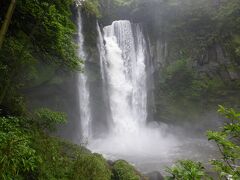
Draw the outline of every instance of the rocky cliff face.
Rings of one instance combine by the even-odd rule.
[[[212,45],[207,48],[197,56],[194,54],[188,53],[184,53],[184,47],[172,45],[171,41],[158,39],[151,42],[151,59],[154,64],[154,82],[155,90],[154,88],[155,110],[155,119],[161,121],[173,123],[180,122],[203,121],[202,118],[209,117],[213,119],[217,119],[215,112],[215,110],[218,104],[224,104],[228,106],[233,106],[238,107],[238,100],[240,96],[239,91],[240,67],[235,60],[231,58],[230,54],[225,50],[224,46],[217,43]],[[186,61],[186,66],[185,68],[175,65],[181,61]],[[213,128],[216,122],[212,122]],[[186,76],[182,76],[185,72]],[[175,120],[177,116],[179,120]]]
[[[239,80],[240,78],[240,66],[235,61],[231,60],[230,56],[224,49],[220,44],[214,44],[197,57],[191,59],[191,64],[193,69],[197,71],[198,73],[208,75],[206,76],[212,77],[219,76],[222,80],[223,81],[230,81]],[[168,41],[158,39],[158,40],[151,45],[151,57],[154,63],[154,67],[155,67],[154,71],[160,71],[167,67],[170,64],[177,60],[181,55],[181,53],[179,53],[177,58],[173,56],[177,52],[181,51],[181,49],[173,49],[168,45]]]
[[[209,74],[207,75],[211,77],[214,76],[219,76],[222,80],[223,81],[230,81],[239,80],[240,78],[239,69],[240,67],[236,62],[232,61],[229,55],[223,48],[222,46],[218,44],[214,44],[200,57],[196,61],[196,67],[199,72]]]

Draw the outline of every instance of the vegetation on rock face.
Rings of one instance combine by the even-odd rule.
[[[14,13],[11,19],[11,23],[5,36],[2,47],[0,50],[0,69],[1,73],[0,82],[0,105],[7,109],[11,109],[11,112],[15,114],[20,114],[25,113],[23,100],[19,94],[20,90],[28,87],[29,84],[35,84],[36,87],[49,81],[50,77],[46,80],[42,81],[41,75],[38,71],[39,65],[48,65],[52,76],[64,70],[66,71],[79,69],[81,62],[76,53],[77,47],[73,40],[76,29],[72,19],[71,7],[73,2],[72,0],[64,1],[34,1],[29,1],[22,0],[16,1],[16,5]],[[6,12],[9,5],[9,1],[1,2],[0,11],[0,16],[3,20]],[[41,74],[45,73],[45,69],[42,69]]]
[[[65,2],[59,1],[26,1],[22,0],[17,2],[14,14],[12,18],[12,22],[7,34],[7,39],[11,37],[10,42],[15,41],[21,44],[21,47],[12,48],[13,53],[9,54],[13,57],[7,57],[10,58],[15,59],[14,55],[20,58],[25,59],[21,53],[25,52],[29,54],[32,58],[39,61],[39,60],[51,63],[55,63],[59,65],[71,68],[75,68],[78,66],[79,62],[75,52],[76,46],[73,42],[73,35],[75,32],[75,26],[71,18],[71,12],[70,7],[73,2],[72,0],[64,1]],[[2,54],[10,48],[6,43],[2,49]],[[5,13],[4,9],[7,5],[7,3],[3,3],[1,13]],[[1,14],[1,17],[4,17],[4,14]],[[18,50],[20,54],[16,54]]]
[[[106,161],[101,155],[97,154],[88,154],[80,153],[77,155],[76,164],[75,162],[73,171],[75,172],[73,179],[79,179],[86,180],[90,179],[97,180],[110,180],[112,172],[110,170],[109,166]]]
[[[139,180],[141,179],[141,175],[135,170],[133,166],[130,165],[130,164],[123,160],[119,160],[115,162],[114,163],[112,167],[113,174],[112,179],[115,180]]]
[[[100,18],[101,17],[100,6],[99,1],[97,0],[86,0],[88,1],[83,1],[81,4],[82,8],[86,11],[88,15],[93,16]]]
[[[66,115],[63,113],[59,112],[55,112],[48,110],[50,109],[44,108],[42,108],[38,110],[35,113],[36,119],[35,117],[36,121],[35,123],[40,127],[49,130],[54,130],[56,125],[61,124],[66,122]]]
[[[240,112],[236,112],[236,111],[232,109],[224,108],[223,106],[219,106],[218,112],[228,119],[228,120],[225,124],[220,131],[208,131],[207,134],[208,140],[213,141],[216,143],[222,156],[220,159],[214,159],[209,162],[213,167],[213,171],[217,173],[219,179],[226,178],[232,179],[236,180],[240,178],[240,147],[239,141],[240,135]],[[178,161],[178,164],[173,166],[172,168],[168,168],[166,171],[172,175],[166,178],[168,179],[182,179],[186,180],[191,179],[214,179],[207,175],[206,171],[201,163],[188,160]]]
[[[155,96],[157,112],[156,117],[166,118],[168,122],[172,120],[172,116],[177,116],[183,119],[191,119],[187,117],[188,113],[180,114],[184,109],[191,109],[191,115],[199,116],[205,111],[210,109],[214,110],[217,104],[233,105],[236,106],[238,102],[233,102],[234,97],[240,97],[239,91],[240,87],[239,60],[238,54],[239,44],[239,16],[240,4],[238,0],[221,1],[201,0],[197,1],[191,0],[185,0],[177,1],[173,0],[159,1],[149,1],[139,0],[135,5],[134,10],[130,13],[132,18],[137,22],[141,22],[145,26],[153,46],[156,50],[155,55],[162,51],[166,53],[157,59],[160,66],[155,69],[155,79],[156,85]],[[165,50],[156,47],[158,42],[166,43]]]

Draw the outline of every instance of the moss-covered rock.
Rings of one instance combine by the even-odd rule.
[[[119,160],[115,162],[114,161],[112,168],[113,175],[112,176],[112,180],[139,180],[144,178],[142,177],[141,177],[140,173],[136,171],[134,167],[127,162],[123,160]]]
[[[74,165],[73,172],[74,170],[74,175],[73,179],[78,180],[110,180],[111,178],[111,172],[109,167],[106,161],[102,156],[98,154],[80,153],[79,153],[76,161]]]

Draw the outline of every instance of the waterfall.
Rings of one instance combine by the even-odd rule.
[[[147,105],[149,104],[147,96],[148,98],[147,80],[152,78],[146,77],[152,73],[147,73],[149,57],[146,41],[140,25],[136,24],[131,24],[130,21],[125,20],[115,21],[110,25],[103,28],[103,32],[101,31],[99,26],[97,24],[98,35],[99,33],[98,46],[100,57],[100,63],[102,82],[106,98],[105,99],[109,109],[106,112],[110,118],[109,126],[109,130],[104,137],[93,138],[89,141],[88,148],[94,151],[110,156],[115,156],[118,158],[123,158],[137,156],[141,157],[158,155],[160,152],[164,153],[169,146],[169,141],[174,144],[178,144],[170,137],[164,137],[158,125],[147,126],[147,122],[148,110]]]
[[[156,166],[162,166],[177,159],[183,159],[188,158],[190,154],[195,155],[195,151],[190,152],[185,150],[181,151],[181,147],[185,142],[188,149],[188,142],[194,142],[196,141],[181,139],[181,136],[177,137],[174,135],[175,129],[163,123],[152,122],[148,121],[149,115],[154,108],[152,96],[154,85],[153,81],[154,71],[154,67],[161,64],[155,62],[150,53],[150,44],[149,40],[146,41],[141,25],[137,24],[133,24],[126,20],[114,21],[112,24],[101,29],[97,22],[98,41],[97,46],[99,53],[99,64],[91,62],[92,70],[88,65],[88,71],[83,73],[79,74],[79,89],[80,109],[82,129],[82,137],[87,139],[87,148],[94,152],[103,154],[106,158],[111,160],[122,159],[128,160],[144,170],[149,169],[153,170]],[[81,17],[79,13],[79,56],[86,62],[86,53],[84,49],[84,40],[82,32],[82,26]],[[166,44],[162,48],[162,53],[166,53]],[[92,75],[98,75],[97,80],[92,80]],[[89,87],[88,78],[91,78],[91,90]],[[159,53],[159,62],[163,58]],[[91,104],[89,103],[91,96]],[[97,115],[93,113],[97,111]]]
[[[108,88],[111,112],[112,113],[113,127],[112,132],[117,133],[124,134],[130,131],[137,131],[142,124],[146,121],[146,114],[147,116],[146,107],[146,79],[145,64],[144,45],[145,41],[138,25],[136,28],[135,39],[133,35],[133,30],[130,21],[114,21],[113,24],[104,28],[104,39],[106,43],[106,58],[102,68],[106,69],[106,74],[108,82]]]
[[[106,53],[104,45],[104,41],[100,27],[98,22],[97,23],[98,40],[97,45],[99,51],[100,59],[100,65],[101,73],[101,77],[103,81],[104,86],[106,82],[106,69],[105,69],[107,66]]]
[[[87,77],[85,69],[86,53],[84,49],[84,38],[82,30],[82,19],[80,9],[78,12],[78,47],[79,45],[78,52],[78,56],[83,60],[83,64],[82,66],[84,70],[85,71],[78,74],[78,84],[79,98],[80,114],[82,135],[82,140],[84,141],[91,137],[91,113],[89,99],[89,88],[87,82]]]

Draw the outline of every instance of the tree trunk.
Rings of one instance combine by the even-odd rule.
[[[0,33],[0,49],[1,49],[3,44],[4,38],[8,29],[9,25],[11,21],[12,16],[16,5],[16,0],[11,0],[11,2],[8,9],[7,14],[6,13],[5,19],[1,28]]]

